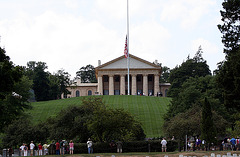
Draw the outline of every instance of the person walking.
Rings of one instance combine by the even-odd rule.
[[[72,140],[71,140],[69,144],[70,149],[69,147],[70,150],[70,154],[73,154],[74,146],[74,144]]]
[[[90,138],[89,138],[87,142],[88,151],[88,155],[89,154],[93,153],[93,143]]]
[[[167,142],[164,137],[163,140],[161,142],[162,148],[162,152],[166,152],[167,147],[166,144],[167,146]]]

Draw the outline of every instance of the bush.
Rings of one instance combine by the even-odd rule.
[[[161,146],[161,141],[159,140],[156,140],[152,141],[139,141],[127,142],[123,142],[123,152],[149,152],[149,148],[150,148],[150,152],[160,152],[162,151]],[[116,146],[112,147],[110,147],[109,143],[103,142],[105,143],[94,143],[93,146],[93,152],[96,153],[110,153],[117,152],[117,150]],[[77,154],[86,154],[87,152],[87,144],[85,143],[75,143],[74,148],[74,153]],[[168,141],[167,146],[167,150],[168,152],[172,152],[176,150],[178,146],[177,142],[175,141]]]

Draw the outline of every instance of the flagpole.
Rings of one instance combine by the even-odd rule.
[[[129,13],[128,4],[128,0],[127,1],[127,46],[128,52],[127,50],[128,55],[127,60],[128,76],[127,75],[128,79],[128,95],[130,95],[130,83],[129,68],[129,63],[130,65],[129,61],[130,63],[129,58],[130,60],[129,55]]]

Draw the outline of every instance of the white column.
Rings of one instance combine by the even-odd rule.
[[[101,95],[103,95],[103,84],[102,75],[98,75],[98,93]]]
[[[114,95],[114,79],[113,75],[109,75],[109,95]]]
[[[120,78],[120,95],[125,95],[125,75],[121,75]]]
[[[135,90],[137,90],[136,81],[136,74],[132,74],[131,77],[132,75],[132,88],[131,92],[132,90],[132,95],[137,95],[137,91]]]
[[[147,97],[148,93],[148,75],[147,74],[143,74],[143,92]]]
[[[157,75],[154,75],[154,95],[157,96],[157,94],[159,91],[159,74],[155,74]]]

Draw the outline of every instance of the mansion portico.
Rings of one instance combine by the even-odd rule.
[[[79,80],[76,85],[69,87],[68,89],[72,93],[66,97],[72,97],[92,95],[127,95],[128,91],[127,60],[124,55],[123,55],[113,60],[101,65],[100,60],[98,67],[95,68],[96,77],[99,83],[81,83]],[[161,66],[157,65],[156,63],[152,63],[142,59],[130,54],[129,74],[130,95],[153,95],[157,96],[160,92],[163,96],[167,96],[167,91],[170,85],[171,84],[159,84],[159,81],[161,73]]]
[[[104,64],[103,65],[99,65],[96,69],[96,74],[98,81],[98,88],[97,90],[99,94],[108,95],[126,95],[128,90],[127,64],[127,60],[124,56],[124,55]],[[161,72],[161,67],[157,65],[144,60],[132,55],[130,55],[130,65],[129,63],[130,71],[130,95],[136,95],[140,94],[149,95],[158,95],[156,94],[161,91],[159,91],[159,80]]]

